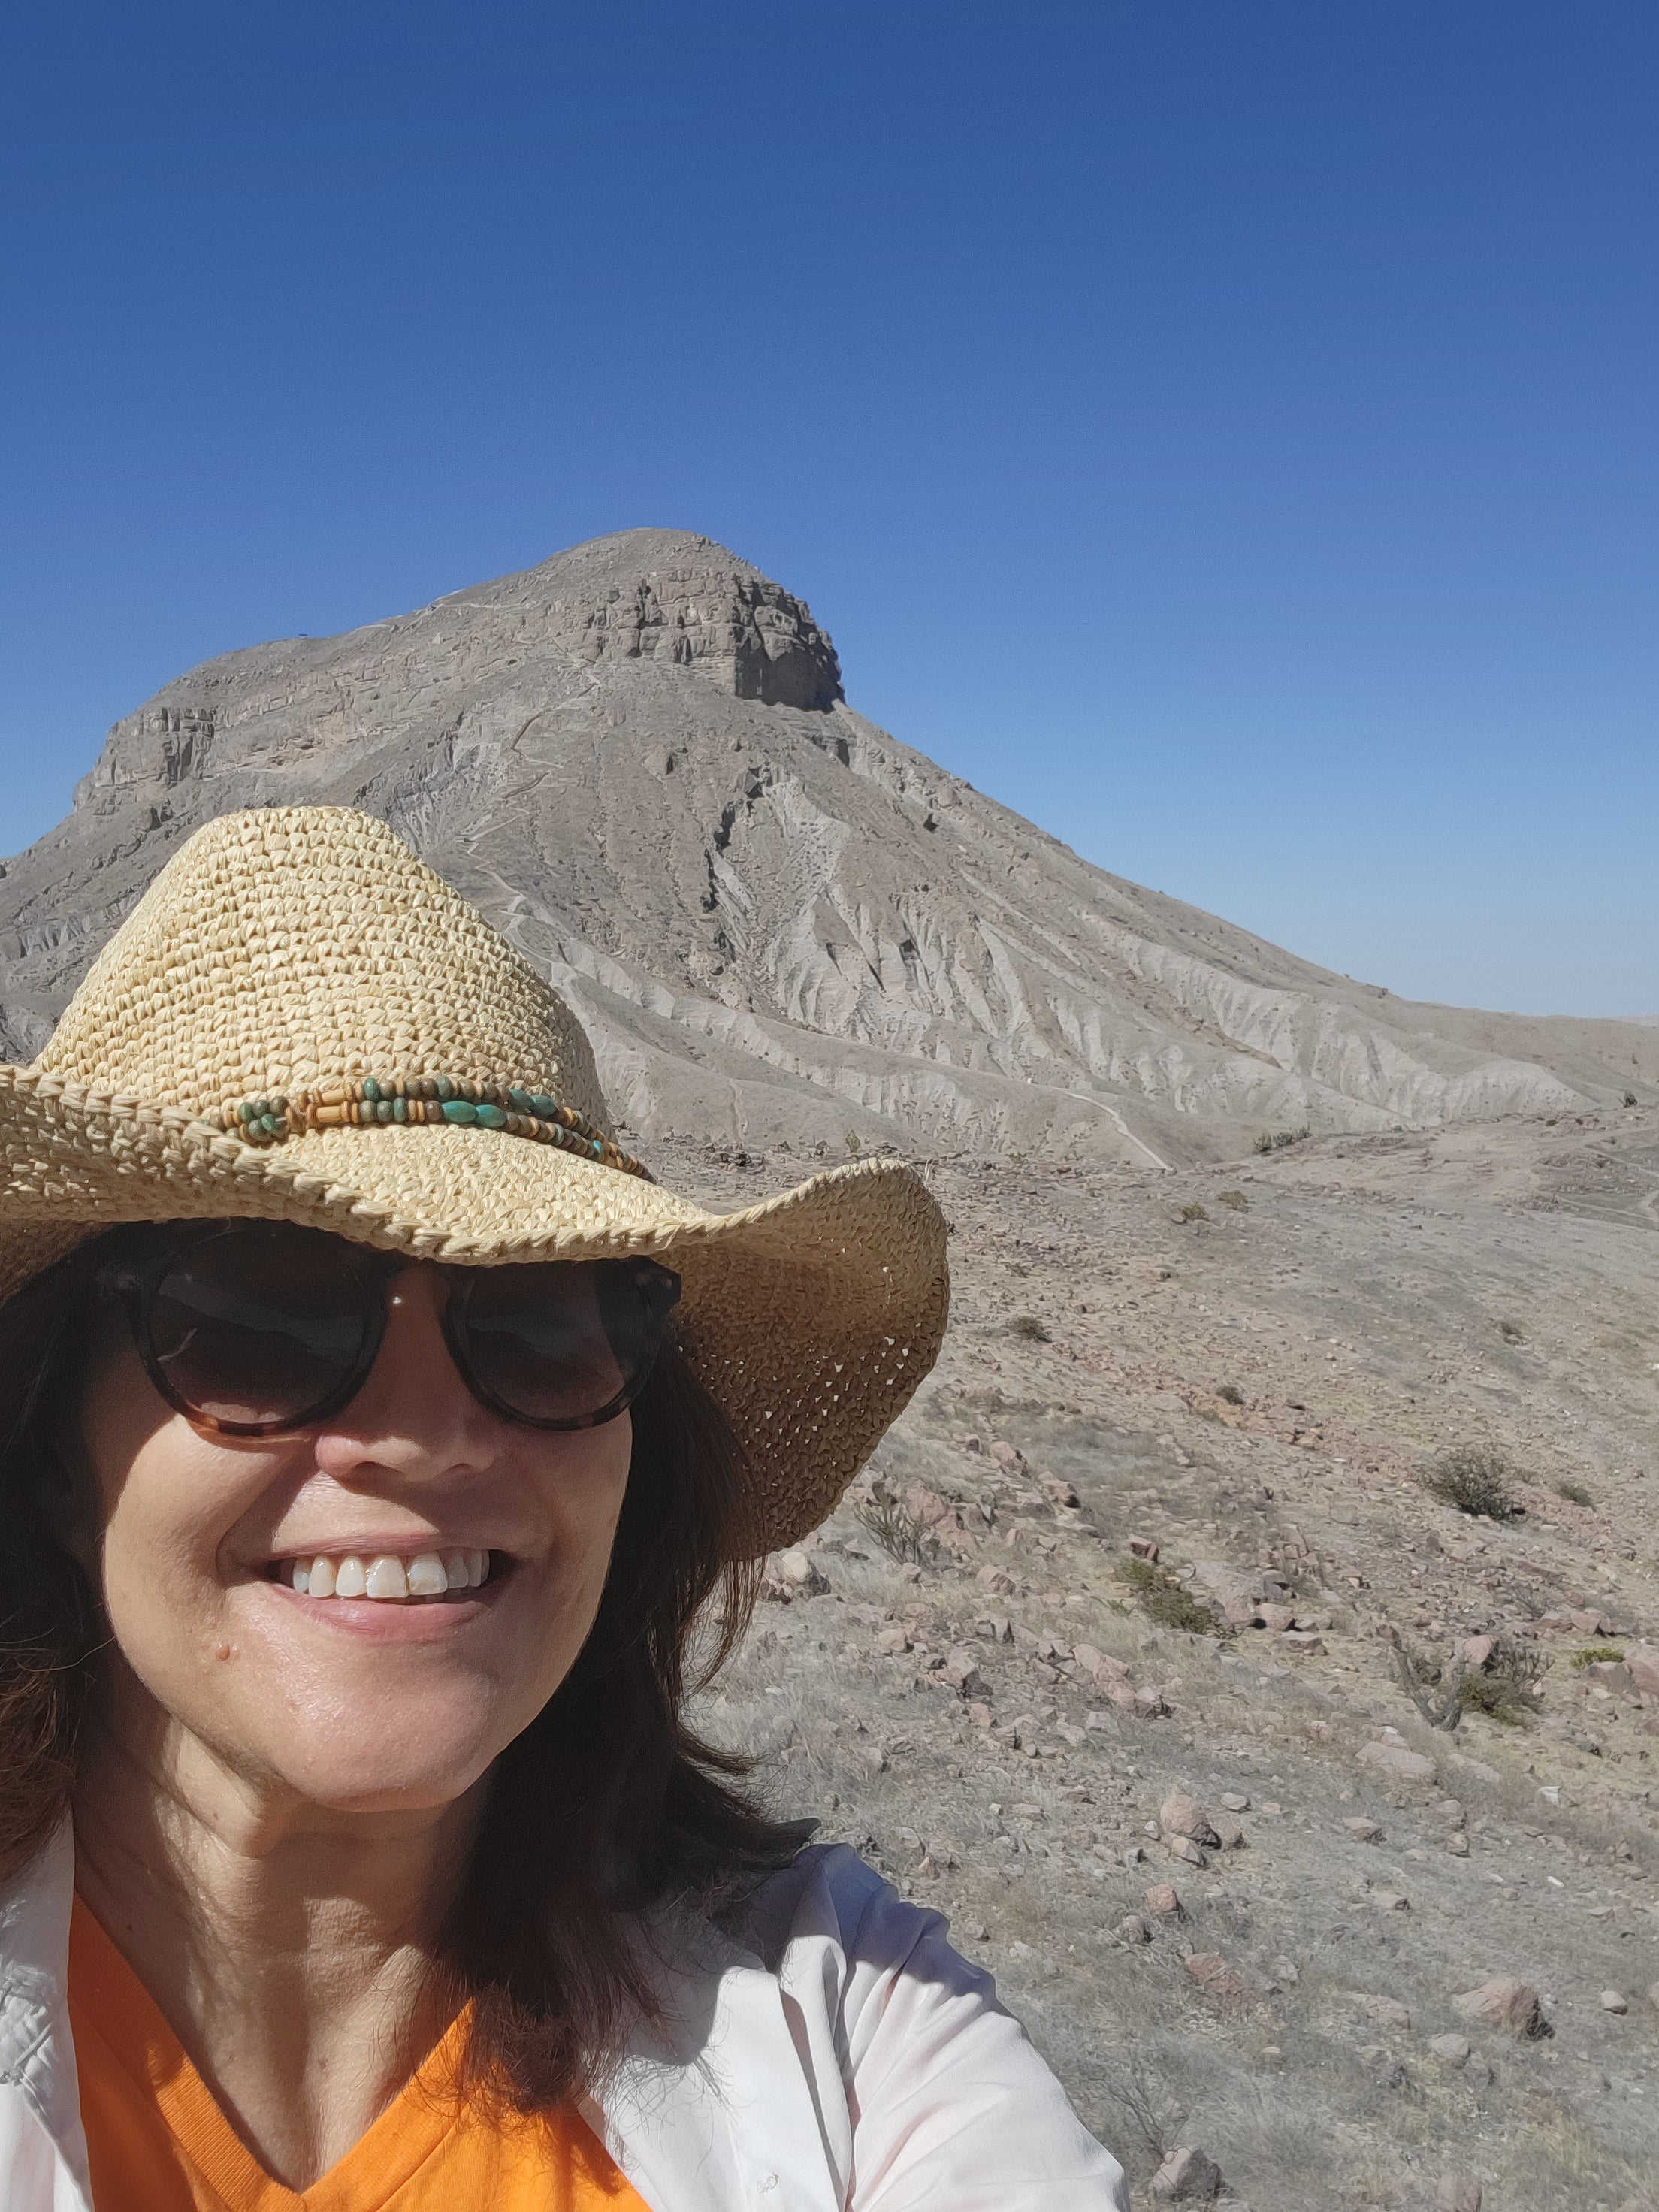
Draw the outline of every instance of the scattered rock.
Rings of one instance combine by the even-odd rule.
[[[1176,1836],[1166,1838],[1166,1848],[1171,1856],[1196,1869],[1203,1869],[1208,1863],[1205,1851],[1194,1839],[1185,1836]]]
[[[1133,1555],[1152,1563],[1158,1562],[1160,1546],[1156,1540],[1139,1536],[1132,1536],[1127,1540],[1126,1548]]]
[[[1383,1995],[1358,1991],[1346,1992],[1349,2002],[1368,2015],[1378,2027],[1403,2033],[1409,2030],[1411,2023],[1410,2011],[1403,2002]]]
[[[1480,2182],[1468,2179],[1449,2176],[1442,2179],[1437,2188],[1434,2212],[1482,2212],[1483,2193]]]
[[[1200,1803],[1184,1790],[1177,1787],[1168,1791],[1160,1806],[1158,1820],[1166,1834],[1188,1838],[1200,1844],[1216,1845],[1219,1839]]]
[[[973,1652],[966,1647],[955,1647],[948,1654],[937,1677],[965,1700],[988,1701],[990,1695],[989,1689],[979,1672]]]
[[[1175,1887],[1169,1884],[1159,1884],[1148,1887],[1143,1899],[1146,1911],[1153,1917],[1167,1919],[1178,1919],[1185,1916]]]
[[[1627,1999],[1619,1991],[1607,1988],[1601,1992],[1599,2001],[1601,2008],[1607,2013],[1622,2015],[1628,2013],[1629,2006]]]
[[[829,1590],[830,1583],[805,1550],[796,1547],[777,1554],[774,1572],[777,1578],[798,1595],[815,1595]]]
[[[1479,1635],[1464,1638],[1457,1647],[1457,1655],[1471,1672],[1484,1670],[1496,1646],[1498,1638],[1491,1635]]]
[[[1250,1808],[1251,1801],[1248,1795],[1234,1791],[1223,1793],[1219,1802],[1227,1811],[1237,1814],[1245,1812]]]
[[[1354,2056],[1364,2069],[1382,2086],[1392,2088],[1403,2086],[1407,2079],[1406,2069],[1397,2056],[1383,2045],[1372,2045],[1355,2047]]]
[[[1634,1687],[1644,1696],[1659,1698],[1659,1646],[1644,1643],[1626,1647],[1626,1663],[1629,1669]]]
[[[1403,1894],[1384,1888],[1371,1891],[1370,1901],[1373,1909],[1381,1913],[1405,1912],[1410,1910],[1409,1901]]]
[[[1358,1755],[1360,1762],[1388,1776],[1409,1782],[1432,1785],[1437,1779],[1437,1769],[1434,1760],[1401,1744],[1371,1741],[1362,1747]]]
[[[1361,1817],[1350,1817],[1344,1820],[1342,1825],[1349,1835],[1355,1840],[1361,1843],[1377,1844],[1383,1840],[1384,1832],[1379,1824],[1369,1819]]]
[[[1237,2005],[1253,2002],[1256,1995],[1250,1984],[1217,1953],[1205,1953],[1190,1954],[1185,1961],[1187,1973],[1211,1997],[1219,2002]]]
[[[1429,2039],[1427,2047],[1431,2056],[1440,2063],[1456,2069],[1461,2069],[1467,2065],[1471,2056],[1472,2047],[1467,2039],[1455,2033],[1449,2033],[1436,2035]]]
[[[1152,2196],[1162,2200],[1212,2203],[1223,2185],[1220,2168],[1199,2150],[1189,2146],[1181,2146],[1168,2153],[1151,2184]]]
[[[1119,1939],[1127,1943],[1139,1944],[1151,1942],[1153,1932],[1146,1919],[1140,1914],[1129,1914],[1117,1923],[1115,1932]]]
[[[1455,2008],[1464,2016],[1503,2032],[1535,2039],[1549,2033],[1536,1990],[1522,1981],[1509,1978],[1496,1978],[1454,1998]]]

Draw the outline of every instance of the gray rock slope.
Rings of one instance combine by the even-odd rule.
[[[1508,1017],[1411,1004],[1322,970],[1202,912],[1109,875],[876,727],[845,703],[835,648],[801,602],[707,538],[642,528],[582,544],[530,569],[334,639],[290,639],[226,655],[185,674],[115,726],[64,822],[0,872],[0,1045],[15,1058],[34,1053],[88,963],[158,867],[199,823],[222,811],[258,804],[349,802],[391,820],[569,994],[592,1028],[614,1106],[634,1132],[755,1146],[878,1144],[1176,1164],[1237,1154],[1259,1128],[1362,1129],[1604,1104],[1659,1084],[1659,1030],[1634,1024]]]

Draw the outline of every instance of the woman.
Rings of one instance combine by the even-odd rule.
[[[589,1047],[566,1006],[516,952],[380,824],[348,810],[270,810],[217,821],[183,848],[102,954],[35,1063],[0,1069],[0,1379],[7,1417],[0,1618],[0,2202],[9,2212],[417,2212],[465,2204],[690,2212],[1100,2211],[1126,2204],[1120,2168],[1089,2138],[983,1977],[856,1859],[763,1818],[681,1717],[690,1656],[710,1669],[741,1630],[757,1559],[819,1522],[933,1361],[945,1321],[943,1223],[908,1170],[863,1162],[726,1218],[663,1192],[611,1139]]]

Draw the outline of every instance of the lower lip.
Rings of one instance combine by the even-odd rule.
[[[483,1618],[494,1607],[510,1575],[498,1571],[483,1586],[465,1596],[421,1602],[312,1597],[284,1583],[269,1580],[263,1585],[280,1601],[298,1610],[302,1618],[361,1638],[387,1641],[435,1642]]]

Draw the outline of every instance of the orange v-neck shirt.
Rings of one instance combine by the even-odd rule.
[[[70,1929],[69,1997],[96,2212],[457,2212],[457,2208],[489,2207],[490,2212],[647,2212],[580,2117],[567,2109],[504,2130],[480,2112],[431,2091],[461,2029],[454,2026],[416,2075],[342,2160],[308,2189],[297,2193],[270,2177],[238,2136],[125,1958],[77,1895]]]

